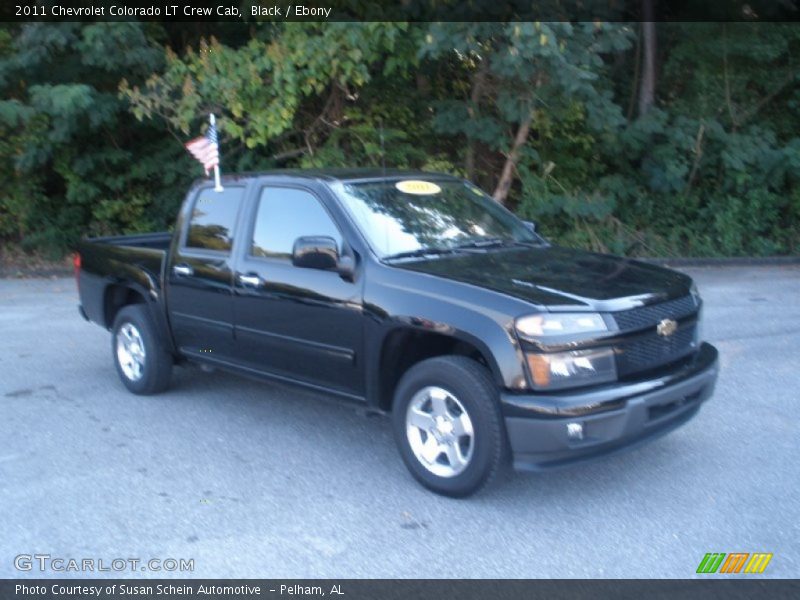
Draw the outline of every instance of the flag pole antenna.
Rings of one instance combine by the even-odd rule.
[[[219,162],[219,158],[213,168],[215,185],[214,189],[216,192],[220,192],[225,191],[221,184],[220,175]],[[210,131],[212,131],[215,138],[217,138],[216,129],[216,121],[214,113],[210,113],[210,123],[211,127]],[[218,140],[214,140],[218,144]]]

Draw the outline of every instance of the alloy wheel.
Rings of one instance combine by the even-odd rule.
[[[474,446],[474,434],[473,425],[469,415],[463,405],[454,394],[438,386],[428,386],[417,392],[410,401],[406,414],[406,434],[412,451],[417,459],[428,471],[440,477],[448,478],[457,476],[467,468],[472,457]]]
[[[146,355],[143,339],[138,329],[131,323],[126,322],[118,330],[116,342],[116,350],[118,362],[125,376],[132,381],[139,381],[143,375]]]

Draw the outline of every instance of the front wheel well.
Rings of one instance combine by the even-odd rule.
[[[402,376],[414,365],[424,360],[439,356],[464,356],[484,365],[491,373],[491,366],[487,357],[474,344],[452,336],[438,333],[421,331],[416,329],[400,329],[389,334],[383,342],[379,364],[378,404],[380,409],[387,412],[391,411],[395,389]]]

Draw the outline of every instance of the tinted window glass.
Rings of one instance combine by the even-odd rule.
[[[295,240],[303,236],[330,236],[341,248],[341,235],[327,212],[314,195],[302,190],[286,188],[265,188],[261,195],[254,230],[251,251],[252,256],[290,258]]]
[[[542,241],[518,219],[475,186],[462,181],[450,180],[423,181],[419,180],[404,180],[346,184],[340,184],[339,188],[344,205],[378,254],[384,257],[395,254],[433,248],[440,249],[454,248],[464,243],[483,243],[494,240],[529,243]]]
[[[237,214],[243,194],[244,187],[228,187],[222,192],[216,192],[212,189],[205,189],[201,192],[194,205],[191,217],[186,243],[186,247],[230,252],[233,242],[233,234]]]

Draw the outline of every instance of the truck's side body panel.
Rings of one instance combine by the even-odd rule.
[[[222,360],[230,360],[234,352],[233,323],[233,249],[241,227],[240,223],[248,187],[244,184],[227,186],[224,193],[218,194],[207,186],[196,187],[188,195],[178,219],[165,271],[166,285],[166,305],[176,346],[182,355],[192,357],[212,356]],[[216,209],[215,204],[225,203],[230,206],[223,216],[231,220],[228,231],[219,231],[215,225],[196,221],[194,236],[189,230],[193,214],[209,213]]]
[[[164,291],[162,283],[164,263],[171,237],[170,233],[150,234],[89,239],[80,243],[78,248],[82,262],[78,280],[82,308],[88,319],[106,328],[112,328],[116,305],[130,300],[145,303],[157,327],[160,337],[167,348],[172,348],[172,338],[163,300]]]
[[[302,383],[332,389],[342,394],[360,399],[364,397],[363,322],[362,300],[363,278],[347,281],[334,272],[293,266],[289,252],[291,242],[286,238],[275,248],[251,247],[250,243],[237,246],[233,309],[235,362],[255,371],[297,380]],[[335,208],[328,203],[324,188],[311,182],[277,181],[258,183],[251,192],[243,225],[243,239],[255,243],[269,218],[279,220],[275,227],[283,226],[290,231],[274,232],[280,236],[289,235],[295,222],[284,203],[297,204],[292,210],[304,210],[306,234],[338,236],[340,242],[347,239]],[[275,203],[277,210],[269,212],[270,203]]]

